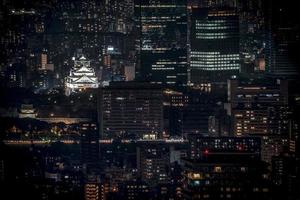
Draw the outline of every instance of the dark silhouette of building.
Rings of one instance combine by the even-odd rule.
[[[113,82],[108,86],[100,89],[99,104],[99,114],[100,134],[103,139],[120,138],[143,138],[143,135],[150,134],[156,138],[161,137],[163,129],[163,102],[162,91],[160,87],[154,84],[134,82]]]
[[[187,79],[187,31],[186,0],[180,0],[152,1],[150,0],[138,0],[135,4],[135,13],[137,21],[137,26],[140,33],[140,38],[137,38],[137,46],[139,57],[139,61],[137,71],[137,78],[151,82],[174,86],[175,85],[186,85]]]
[[[238,136],[245,135],[256,135],[279,134],[287,134],[288,126],[288,86],[288,82],[284,80],[263,79],[249,80],[244,80],[232,79],[228,81],[228,99],[230,103],[230,114],[232,117],[233,133]]]

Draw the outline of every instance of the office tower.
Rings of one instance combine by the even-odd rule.
[[[296,4],[279,1],[273,1],[265,1],[266,7],[267,34],[266,37],[266,66],[269,73],[274,76],[282,78],[285,77],[290,78],[297,79],[299,74],[299,60],[297,52],[300,46],[299,39],[300,32],[297,19],[298,19],[298,10]]]
[[[238,7],[240,26],[240,45],[241,73],[246,76],[252,73],[257,72],[265,72],[265,24],[263,8],[263,0],[248,0],[246,1],[238,1]]]
[[[88,172],[97,170],[99,167],[98,162],[99,164],[99,135],[97,127],[97,125],[93,123],[84,123],[80,124],[80,131],[79,129],[81,136],[80,140],[81,142],[81,159],[84,170]]]
[[[196,161],[198,160],[185,160],[183,175],[183,199],[234,199],[238,200],[245,199],[257,199],[269,197],[271,193],[270,190],[271,188],[266,171],[266,168],[261,161],[251,161],[243,159],[227,159],[222,160],[214,159]]]
[[[54,65],[53,63],[49,63],[49,55],[48,51],[44,49],[41,53],[41,54],[38,55],[40,56],[38,70],[46,71],[46,70],[50,71],[54,71]]]
[[[169,110],[165,109],[170,113],[165,112],[169,115],[170,132],[172,135],[176,135],[185,136],[191,133],[203,133],[207,134],[209,130],[208,124],[210,116],[214,113],[214,109],[216,108],[216,104],[214,102],[215,98],[209,95],[200,93],[195,90],[188,93],[171,94],[170,105]]]
[[[163,110],[162,89],[156,85],[147,83],[129,82],[111,82],[109,86],[100,89],[99,104],[99,116],[100,134],[103,139],[120,138],[143,138],[144,135],[151,135],[155,138],[161,137],[163,129]]]
[[[260,139],[253,137],[238,138],[234,137],[220,137],[216,138],[208,137],[204,137],[199,134],[193,134],[188,136],[188,154],[187,158],[183,159],[183,195],[184,199],[220,199],[224,198],[237,199],[248,199],[266,197],[270,194],[270,184],[268,178],[268,172],[265,164],[260,161]]]
[[[134,200],[143,199],[149,199],[151,192],[150,194],[150,189],[147,183],[146,182],[137,180],[138,181],[127,181],[122,184],[120,188],[121,192],[121,196],[125,199],[130,199]]]
[[[134,0],[104,0],[106,1],[102,1],[103,12],[101,20],[102,20],[103,28],[108,32],[113,32],[128,33],[131,31],[133,23],[132,18],[134,14]]]
[[[274,190],[275,195],[280,199],[284,198],[291,199],[295,199],[299,198],[299,191],[298,186],[300,181],[299,180],[299,161],[293,156],[285,152],[278,156],[274,156],[272,159],[272,171],[271,175],[275,190]]]
[[[41,53],[40,58],[40,69],[45,70],[46,68],[46,66],[48,62],[48,57],[46,52],[42,52],[44,53]]]
[[[236,136],[253,135],[265,135],[274,134],[283,135],[287,134],[288,126],[288,114],[289,114],[287,105],[288,103],[288,92],[287,81],[283,80],[268,80],[264,79],[250,80],[242,80],[232,79],[228,81],[228,100],[230,103],[230,114],[232,118],[233,132]]]
[[[151,185],[155,185],[159,183],[168,183],[169,179],[168,170],[167,172],[168,167],[170,164],[170,153],[168,145],[157,143],[153,141],[154,142],[150,142],[140,143],[137,147],[137,168],[141,177],[142,180],[150,184]]]
[[[186,106],[179,109],[179,117],[180,115],[179,121],[179,125],[182,135],[186,135],[190,133],[203,133],[207,134],[208,132],[208,123],[209,117],[213,111],[213,105],[210,103],[201,101],[199,102],[191,102]]]
[[[289,149],[290,153],[294,155],[298,160],[300,156],[300,120],[298,114],[300,111],[300,100],[299,95],[295,95],[294,101],[296,102],[292,103],[292,114],[290,124],[290,129],[288,138],[289,140]],[[297,88],[299,86],[295,84],[295,88]]]
[[[236,12],[232,10],[209,8],[205,8],[201,9],[192,9],[190,40],[191,44],[190,61],[190,83],[196,85],[203,83],[218,82],[224,82],[233,75],[238,75],[240,68],[239,41],[239,18]]]
[[[73,91],[74,92],[82,91],[88,88],[98,88],[99,83],[95,73],[95,71],[90,65],[90,61],[88,60],[83,56],[81,56],[78,60],[74,60],[74,65],[70,71],[70,73],[66,80],[65,89],[65,91],[66,95],[70,95]]]
[[[39,91],[43,90],[50,89],[53,87],[54,79],[54,73],[52,71],[48,70],[38,70],[40,71],[36,71],[32,76],[32,80],[31,85],[35,90],[35,91]]]
[[[182,117],[180,112],[181,108],[182,107],[187,105],[189,101],[189,96],[185,93],[173,90],[164,90],[164,103],[163,101],[164,107],[164,119],[165,123],[164,124],[164,129],[166,134],[172,136],[178,135],[182,135],[181,127],[180,123],[179,123]]]
[[[218,108],[220,109],[216,109],[216,110],[208,119],[208,132],[209,136],[229,136],[231,133],[231,126],[230,122],[231,120],[229,116],[228,116],[226,112],[223,108]]]
[[[140,35],[139,34],[140,39],[137,40],[137,48],[139,56],[137,71],[137,78],[142,80],[171,86],[178,85],[186,85],[187,79],[187,31],[186,0],[166,0],[162,1],[142,0],[137,0],[135,6],[135,14]]]
[[[87,200],[98,200],[103,199],[101,195],[100,184],[100,182],[99,177],[98,177],[94,175],[89,175],[85,181],[84,186],[84,199]]]
[[[3,71],[3,85],[6,87],[12,88],[15,87],[25,87],[26,85],[26,67],[24,64],[20,63],[14,63],[12,64],[8,64],[4,70]]]
[[[272,158],[276,156],[280,156],[282,152],[283,152],[288,149],[288,141],[287,136],[275,135],[268,135],[270,136],[265,136],[261,137],[261,160],[270,164],[272,163]]]
[[[300,151],[300,136],[299,138],[300,130],[300,122],[299,115],[300,101],[298,92],[294,93],[295,91],[299,91],[299,84],[295,84],[299,81],[291,82],[292,87],[290,87],[290,97],[293,97],[290,104],[289,104],[292,108],[292,115],[290,118],[289,128],[288,143],[289,147],[288,148],[288,153],[285,152],[277,157],[278,158],[274,160],[276,164],[276,160],[283,162],[283,168],[276,167],[279,171],[281,168],[281,175],[280,179],[285,179],[286,183],[282,183],[281,187],[286,187],[286,185],[290,185],[288,187],[289,199],[296,199],[300,197],[298,186],[300,183],[299,163]],[[284,178],[282,177],[287,175],[287,174],[288,171],[288,178]],[[280,189],[277,191],[281,191]]]
[[[188,137],[189,144],[188,147],[188,157],[195,160],[204,159],[211,157],[219,158],[222,160],[225,155],[229,158],[230,157],[247,157],[256,159],[260,159],[261,147],[261,139],[257,137],[238,137],[240,138],[234,137],[207,137],[200,134],[189,134]],[[228,155],[231,154],[231,156]]]

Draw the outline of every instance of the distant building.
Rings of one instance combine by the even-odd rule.
[[[87,200],[99,200],[104,198],[101,198],[100,182],[99,177],[90,175],[92,176],[90,176],[88,177],[84,184],[84,199]]]
[[[231,108],[229,113],[232,117],[233,132],[236,136],[253,135],[284,134],[287,134],[288,126],[288,93],[288,83],[284,80],[268,80],[264,79],[250,80],[242,80],[232,79],[228,81],[228,100],[230,103]]]
[[[165,94],[165,100],[164,104],[166,113],[165,114],[168,119],[169,123],[170,135],[177,135],[184,136],[191,133],[208,133],[209,129],[208,124],[209,120],[209,116],[212,115],[215,108],[215,104],[212,98],[208,95],[204,95],[196,91],[191,91],[188,93],[175,92],[169,91],[164,92],[170,94]]]
[[[45,70],[46,68],[46,66],[48,62],[48,58],[46,53],[44,52],[45,53],[41,53],[40,64],[41,64],[41,68],[39,69]]]
[[[299,68],[299,59],[298,55],[299,43],[299,36],[300,32],[298,24],[298,10],[296,6],[292,6],[284,1],[273,1],[269,0],[265,1],[266,5],[267,21],[266,48],[265,47],[266,54],[266,67],[267,71],[273,76],[280,78],[287,78],[298,79],[300,73]]]
[[[135,78],[135,66],[133,65],[127,65],[129,66],[124,66],[124,72],[125,80],[128,81],[133,81]]]
[[[226,155],[230,158],[229,154],[233,157],[248,157],[257,159],[260,159],[261,149],[261,139],[258,137],[206,137],[199,134],[189,134],[188,137],[189,144],[188,153],[188,157],[195,160],[204,159],[211,157],[215,157],[221,159]]]
[[[167,169],[170,164],[170,153],[169,148],[167,145],[148,142],[149,143],[144,143],[137,147],[137,168],[143,181],[147,182],[151,185],[155,185],[159,183],[168,183],[170,177],[169,177]]]
[[[231,126],[230,122],[231,120],[229,116],[227,114],[225,110],[221,109],[217,109],[213,114],[212,116],[209,116],[208,121],[208,132],[209,136],[230,136],[231,134]]]
[[[142,181],[126,181],[121,185],[120,192],[122,194],[122,198],[125,199],[130,199],[134,200],[143,199],[149,199],[151,192],[150,194],[150,189],[147,183]]]
[[[268,174],[267,165],[260,160],[260,138],[256,137],[205,137],[198,134],[192,134],[188,136],[188,153],[187,158],[182,159],[183,165],[183,179],[182,186],[184,199],[250,199],[254,199],[264,197],[268,197],[270,194],[271,185]]]
[[[3,72],[4,78],[4,83],[3,85],[9,88],[20,87],[26,87],[26,77],[27,79],[26,71],[26,67],[24,64],[18,63],[10,63]]]
[[[135,7],[135,13],[137,21],[138,31],[140,39],[137,39],[137,47],[139,58],[139,60],[136,72],[138,79],[155,83],[174,86],[175,85],[186,85],[187,79],[187,15],[186,0],[167,0],[163,1],[141,0],[136,0]]]
[[[47,63],[45,67],[47,69],[45,70],[54,71],[54,64],[50,63]]]
[[[65,91],[66,95],[70,95],[73,91],[74,92],[82,91],[88,88],[98,88],[99,85],[98,80],[96,76],[95,71],[90,65],[90,61],[89,61],[83,56],[82,55],[79,59],[74,61],[74,65],[70,71],[69,75],[66,80],[65,89]]]
[[[287,153],[282,153],[281,155],[272,157],[272,170],[271,177],[276,189],[273,194],[280,199],[285,199],[283,198],[292,199],[298,199],[299,197],[299,188],[298,186],[300,182],[299,179],[299,162],[294,156],[290,155]]]
[[[266,136],[262,136],[261,139],[261,160],[270,164],[272,163],[272,157],[278,156],[288,148],[288,141],[287,136],[273,135],[270,135]]]
[[[37,92],[41,90],[45,90],[50,89],[53,87],[54,83],[54,74],[52,70],[40,70],[35,72],[32,78],[32,85]]]
[[[97,127],[97,125],[93,123],[89,123],[85,122],[87,123],[82,123],[80,124],[81,142],[81,159],[84,171],[85,170],[90,171],[94,171],[98,169],[99,167],[99,139],[99,133]]]
[[[239,41],[239,18],[237,13],[233,10],[206,8],[198,8],[192,10],[190,39],[191,41],[190,64],[190,83],[195,85],[212,82],[224,82],[233,75],[238,75],[240,68]]]
[[[185,160],[183,175],[183,199],[233,199],[238,200],[245,199],[259,199],[264,198],[268,199],[271,193],[271,185],[269,181],[266,168],[261,161],[258,160],[254,161],[242,159],[226,159],[226,154],[221,162],[219,159],[201,160],[200,161],[194,160]]]
[[[37,113],[35,108],[34,108],[32,104],[22,104],[19,110],[19,118],[35,118],[37,117]]]
[[[129,82],[111,82],[109,86],[100,89],[99,104],[99,118],[100,134],[103,139],[120,138],[143,138],[144,135],[154,135],[154,138],[162,137],[161,136],[163,129],[163,104],[162,89],[156,85],[147,83]]]

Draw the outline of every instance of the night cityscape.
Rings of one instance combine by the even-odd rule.
[[[300,200],[300,31],[299,8],[294,0],[84,0],[0,0],[0,200],[11,200],[193,200],[203,199],[212,200],[225,199],[242,200]]]

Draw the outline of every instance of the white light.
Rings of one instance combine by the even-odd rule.
[[[107,48],[108,51],[113,51],[114,49],[114,47],[110,47],[112,46],[108,47]]]

